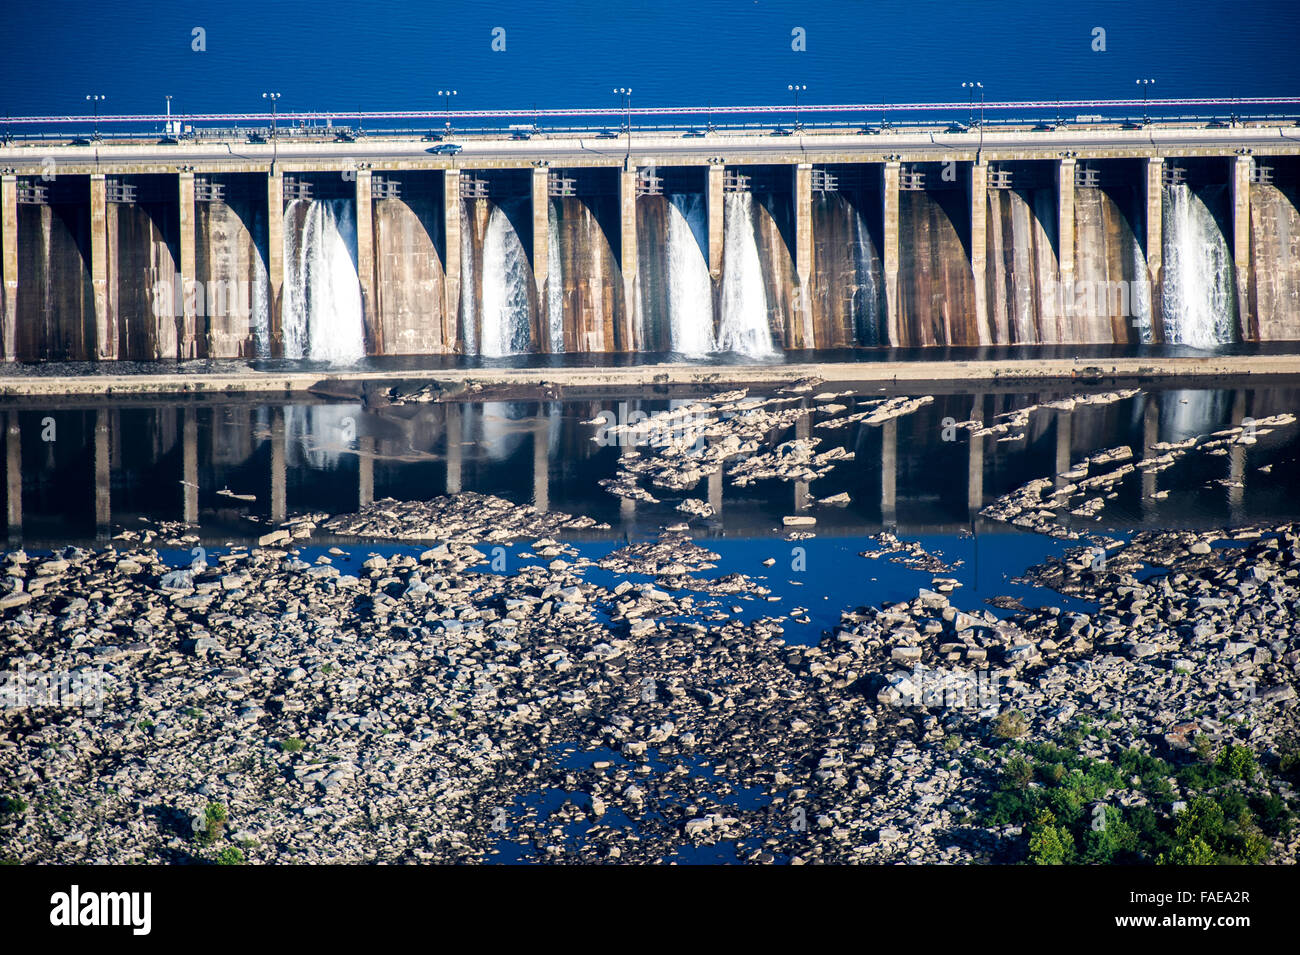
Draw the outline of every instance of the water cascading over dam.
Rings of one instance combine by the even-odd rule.
[[[769,316],[769,278],[765,273],[759,249],[754,198],[749,193],[729,193],[725,198],[725,237],[721,312],[716,339],[717,350],[734,352],[753,357],[772,355],[776,352]]]
[[[465,354],[500,357],[527,352],[534,349],[536,297],[532,272],[518,224],[527,221],[527,200],[514,198],[498,201],[482,198],[462,200],[462,337]]]
[[[1202,348],[1209,348],[1236,340],[1236,299],[1231,252],[1221,224],[1227,213],[1227,188],[1220,185],[1194,189],[1188,184],[1165,185],[1163,199],[1164,271],[1161,292],[1161,303],[1166,342]]]
[[[819,193],[812,198],[813,252],[812,285],[812,312],[815,347],[835,348],[880,344],[883,338],[884,306],[882,267],[878,240],[873,236],[860,198],[841,193]]]
[[[295,199],[287,204],[284,221],[285,272],[282,311],[285,357],[345,363],[355,361],[365,355],[361,294],[356,262],[357,236],[353,202],[346,199]]]
[[[647,350],[676,353],[688,357],[705,355],[715,351],[714,286],[708,267],[707,208],[704,195],[699,193],[672,193],[641,197],[638,201],[638,241],[640,286],[638,323],[642,330]]]

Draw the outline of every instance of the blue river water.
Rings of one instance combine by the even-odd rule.
[[[9,4],[0,23],[5,52],[0,107],[8,116],[88,113],[86,94],[106,95],[104,112],[162,112],[169,93],[177,113],[261,110],[263,91],[281,92],[281,110],[441,109],[438,89],[456,88],[455,109],[616,106],[613,87],[632,87],[635,106],[767,104],[789,103],[788,85],[807,85],[806,103],[964,101],[961,81],[981,81],[989,99],[1075,99],[1132,97],[1138,76],[1156,79],[1152,95],[1172,97],[1278,96],[1298,93],[1300,66],[1294,47],[1300,32],[1300,4],[1270,0],[1246,4],[1209,0],[1090,0],[1062,5],[1039,2],[933,2],[929,0],[834,0],[812,4],[795,0],[710,0],[502,2],[451,0],[435,3],[233,0],[165,5],[139,0],[93,3],[83,0],[48,0],[39,4]],[[1104,30],[1105,50],[1094,50],[1096,28]]]

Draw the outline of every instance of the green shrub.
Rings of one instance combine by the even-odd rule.
[[[1050,811],[1044,810],[1039,813],[1030,829],[1029,844],[1029,858],[1031,863],[1037,865],[1062,865],[1072,861],[1075,854],[1075,844],[1072,836],[1067,828],[1055,825],[1056,819]]]
[[[1233,744],[1225,748],[1219,755],[1215,766],[1231,778],[1251,781],[1255,776],[1257,769],[1254,753],[1246,746]]]
[[[220,837],[228,818],[227,810],[220,803],[210,802],[205,809],[196,830],[196,837],[201,845],[208,846],[213,845]]]
[[[245,857],[241,849],[234,847],[225,847],[216,854],[215,861],[216,865],[241,865],[245,864]]]
[[[289,738],[279,743],[279,747],[282,752],[289,753],[295,753],[304,749],[305,744],[301,739],[295,738]]]
[[[1028,722],[1024,714],[1017,710],[1007,710],[993,720],[992,728],[994,735],[1004,739],[1016,739],[1026,735],[1028,728]]]
[[[28,805],[26,801],[20,797],[0,796],[0,815],[20,815],[26,812]]]
[[[1003,772],[1003,778],[1004,784],[1007,788],[1024,789],[1028,787],[1033,778],[1033,769],[1030,763],[1021,756],[1014,756],[1007,764]]]

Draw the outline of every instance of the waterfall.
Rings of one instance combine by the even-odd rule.
[[[1166,342],[1208,348],[1233,340],[1235,323],[1235,287],[1232,262],[1227,242],[1204,200],[1185,184],[1165,186],[1163,222],[1164,271],[1162,287],[1162,309]]]
[[[461,323],[465,354],[474,355],[479,354],[477,310],[479,299],[479,292],[474,283],[474,247],[470,216],[465,202],[458,202],[459,211],[461,244]]]
[[[1142,344],[1151,344],[1154,340],[1152,313],[1151,292],[1147,262],[1140,243],[1135,236],[1131,242],[1132,273],[1130,305],[1132,316],[1132,323]]]
[[[751,194],[738,192],[727,194],[724,201],[725,221],[724,273],[723,282],[722,311],[717,347],[719,351],[732,351],[754,357],[774,355],[762,269],[753,221]]]
[[[851,206],[855,218],[854,227],[855,238],[854,249],[854,260],[857,282],[853,300],[854,340],[859,345],[874,346],[880,344],[880,325],[882,284],[880,280],[878,260],[873,254],[867,222],[856,206]]]
[[[269,278],[263,239],[258,238],[266,235],[266,226],[263,213],[259,210],[253,213],[253,265],[252,301],[250,323],[255,355],[259,358],[270,358],[270,312],[271,308]]]
[[[671,350],[686,355],[704,355],[714,350],[713,328],[712,283],[704,250],[707,246],[707,221],[704,198],[702,194],[672,194],[668,196],[667,259],[667,274]]]
[[[352,200],[345,199],[323,200],[292,199],[286,211],[285,248],[285,276],[282,313],[286,357],[327,361],[340,364],[353,362],[364,356],[364,344],[360,287],[356,266],[357,238]]]
[[[498,205],[493,207],[489,216],[483,248],[482,325],[479,355],[497,357],[525,352],[530,348],[529,290],[532,274],[523,244],[502,207]]]
[[[560,246],[558,213],[555,203],[548,203],[547,286],[545,290],[546,295],[549,348],[552,353],[561,353],[565,351],[563,320],[563,308],[564,286],[561,251]]]

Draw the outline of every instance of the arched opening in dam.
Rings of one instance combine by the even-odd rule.
[[[976,291],[970,260],[971,225],[968,213],[971,169],[954,163],[906,163],[899,173],[898,212],[898,346],[960,345],[969,347],[987,343],[988,331],[980,327],[976,306]]]
[[[95,358],[96,314],[91,267],[91,217],[88,203],[89,177],[68,175],[51,178],[31,177],[15,188],[15,198],[27,197],[29,201],[19,201],[15,214],[18,235],[15,340],[15,357],[23,361],[81,361]]]

